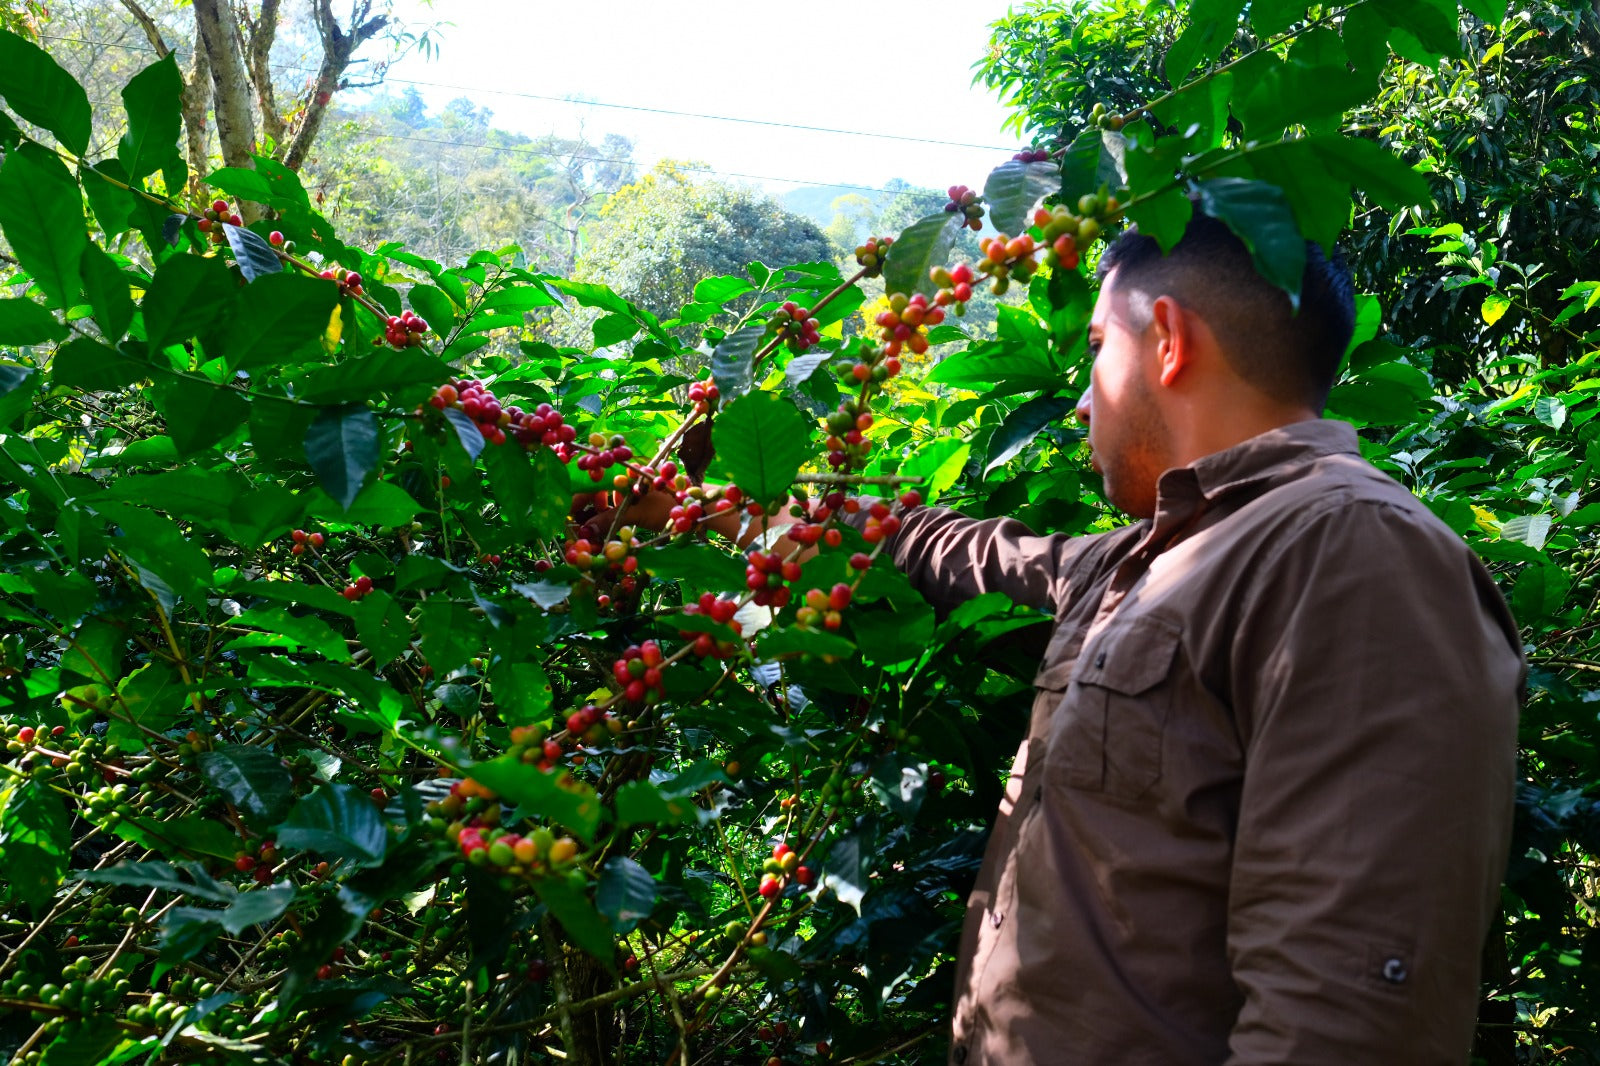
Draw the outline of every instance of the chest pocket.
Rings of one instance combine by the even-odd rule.
[[[1181,639],[1181,627],[1162,618],[1144,616],[1120,625],[1113,624],[1090,640],[1071,666],[1063,696],[1051,723],[1047,776],[1050,785],[1103,793],[1125,801],[1143,797],[1161,777],[1163,740],[1173,698],[1172,676]]]

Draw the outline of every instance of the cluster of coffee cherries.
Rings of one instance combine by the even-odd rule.
[[[965,185],[951,185],[947,191],[949,198],[943,209],[946,213],[959,213],[963,216],[962,225],[975,231],[981,230],[984,210],[979,201],[979,194]]]
[[[687,391],[687,397],[693,406],[694,413],[702,415],[716,409],[720,396],[720,391],[717,385],[711,381],[697,381],[690,384]]]
[[[303,555],[308,548],[319,549],[325,545],[325,535],[320,532],[308,532],[303,529],[294,529],[291,534],[291,554],[296,555]]]
[[[328,268],[321,271],[318,275],[324,279],[335,281],[339,287],[340,296],[360,296],[364,294],[363,279],[361,273],[351,270],[343,270],[336,268]]]
[[[589,435],[588,442],[591,451],[578,455],[574,464],[580,469],[587,471],[590,480],[599,483],[604,477],[607,469],[619,463],[626,464],[633,458],[633,452],[621,435],[608,436],[602,433],[596,432]]]
[[[197,225],[200,231],[208,234],[213,244],[221,245],[226,239],[223,225],[243,226],[243,221],[240,215],[232,209],[226,200],[217,199],[203,211]]]
[[[294,242],[286,239],[285,235],[280,231],[273,230],[269,233],[268,240],[269,244],[273,247],[279,249],[286,254],[292,254],[297,250]]]
[[[614,537],[601,543],[592,542],[587,536],[581,536],[569,544],[564,554],[566,560],[569,564],[582,571],[601,570],[611,570],[630,575],[637,571],[638,561],[633,552],[639,545],[633,527],[621,527]]]
[[[786,585],[799,579],[801,571],[800,563],[792,560],[786,562],[780,553],[753,550],[747,554],[746,584],[753,594],[753,600],[758,606],[784,607],[791,599],[791,590]]]
[[[771,858],[763,863],[763,875],[757,891],[765,899],[773,899],[781,893],[786,883],[791,879],[806,889],[815,884],[815,872],[801,864],[800,857],[787,843],[781,842],[774,846]]]
[[[1041,230],[1044,240],[1060,260],[1075,259],[1076,255],[1099,239],[1106,225],[1120,217],[1122,203],[1103,185],[1098,192],[1083,194],[1077,201],[1075,211],[1067,205],[1055,205],[1047,211],[1043,208],[1036,210],[1033,221]],[[1071,245],[1058,248],[1064,235],[1074,238]]]
[[[1111,112],[1103,102],[1097,102],[1090,111],[1089,118],[1090,124],[1104,130],[1115,131],[1121,131],[1127,120],[1127,116]]]
[[[871,449],[871,442],[865,439],[864,434],[874,423],[874,416],[859,402],[845,401],[840,408],[829,415],[826,421],[829,436],[824,443],[829,452],[828,459],[830,466],[838,468],[864,460]],[[856,502],[851,499],[846,505]]]
[[[742,625],[735,617],[740,605],[736,600],[719,597],[712,593],[706,592],[700,595],[697,602],[685,605],[684,610],[685,615],[706,617],[716,623],[729,626],[736,634],[742,634]],[[738,653],[740,646],[732,642],[720,641],[710,633],[680,630],[680,636],[691,641],[694,654],[702,658],[710,657],[725,658]]]
[[[785,301],[767,322],[767,332],[779,334],[788,348],[798,354],[821,341],[818,320],[811,316],[810,310],[792,301]]]
[[[613,663],[614,676],[622,687],[622,697],[632,703],[650,705],[659,702],[663,695],[663,678],[661,668],[665,659],[662,649],[656,641],[646,640],[642,644],[631,645],[625,649],[623,656]]]
[[[899,356],[902,346],[918,356],[926,352],[929,343],[923,329],[943,323],[945,316],[944,310],[936,305],[931,306],[927,296],[921,293],[909,295],[898,293],[890,296],[890,307],[876,317],[875,322],[881,329],[881,337],[884,342],[883,354],[889,359]],[[890,370],[883,377],[893,376],[897,371]],[[862,374],[855,373],[857,380],[866,380]]]
[[[437,389],[428,402],[434,409],[456,408],[473,421],[489,444],[503,444],[509,435],[528,450],[540,444],[552,447],[563,462],[570,461],[579,451],[573,446],[577,438],[576,430],[565,422],[564,414],[543,402],[529,412],[517,406],[503,407],[490,389],[480,379],[453,379]]]
[[[973,297],[973,284],[977,276],[969,264],[962,262],[951,268],[939,266],[930,269],[930,278],[938,288],[935,297],[935,305],[942,307],[952,307],[958,316],[965,315],[967,302]]]
[[[410,310],[406,310],[397,316],[390,316],[386,319],[384,339],[388,344],[397,349],[420,346],[422,342],[422,335],[428,331],[429,327],[427,322]]]
[[[1036,146],[1017,153],[1012,157],[1013,161],[1024,163],[1045,162],[1051,158],[1051,152],[1047,149]]]
[[[372,591],[374,586],[372,579],[365,575],[355,578],[355,580],[341,591],[341,595],[347,600],[353,602],[362,599]]]
[[[1012,238],[1002,233],[979,242],[983,257],[977,264],[977,271],[992,277],[991,289],[997,296],[1006,292],[1012,278],[1025,284],[1038,269],[1039,263],[1032,257],[1038,248],[1034,239],[1028,232]]]
[[[864,269],[864,277],[879,277],[890,247],[893,243],[893,237],[870,237],[855,249],[856,262]]]
[[[269,839],[261,841],[253,854],[242,850],[235,855],[234,868],[241,873],[248,873],[257,884],[264,885],[272,883],[274,876],[273,870],[280,857],[274,840]]]
[[[838,583],[828,592],[815,588],[808,590],[804,598],[804,605],[797,610],[795,620],[798,625],[805,628],[815,628],[819,626],[828,630],[837,630],[842,624],[842,613],[850,604],[853,594],[850,584]]]
[[[570,713],[566,720],[566,729],[571,738],[581,739],[586,743],[593,745],[601,743],[609,736],[619,735],[624,727],[623,720],[595,704],[589,703]]]
[[[888,503],[880,500],[872,503],[868,509],[868,518],[862,530],[863,537],[870,545],[898,532],[901,521]],[[900,495],[899,502],[905,508],[915,507],[921,503],[920,493],[915,490],[908,490]]]

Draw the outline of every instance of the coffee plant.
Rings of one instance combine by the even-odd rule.
[[[1037,142],[930,216],[860,246],[854,272],[809,262],[702,279],[677,315],[661,319],[608,288],[533,271],[513,245],[441,265],[393,244],[347,246],[288,168],[265,156],[206,174],[195,204],[179,146],[181,81],[170,56],[133,76],[123,93],[127,132],[110,152],[91,151],[87,96],[41,48],[0,34],[0,221],[11,294],[0,300],[0,711],[7,749],[0,765],[0,1045],[25,1062],[921,1062],[941,1059],[956,936],[1009,758],[1023,733],[1048,617],[993,593],[935,612],[883,555],[906,510],[937,501],[979,515],[1018,515],[1040,532],[1093,533],[1119,522],[1096,494],[1071,412],[1090,368],[1084,341],[1099,243],[1130,221],[1170,246],[1198,203],[1241,235],[1266,278],[1297,292],[1307,237],[1331,246],[1351,220],[1352,195],[1421,231],[1435,196],[1428,179],[1378,137],[1338,131],[1399,62],[1447,64],[1496,12],[1474,0],[1466,22],[1443,0],[1316,6],[1196,0],[1155,68],[1037,130]],[[1579,506],[1597,462],[1591,284],[1564,295],[1572,361],[1535,373],[1507,371],[1471,395],[1430,378],[1426,352],[1382,338],[1383,309],[1369,297],[1330,413],[1361,425],[1370,448],[1504,572],[1522,619],[1584,663],[1593,624],[1595,505]],[[1551,663],[1536,704],[1544,737],[1591,698]],[[589,347],[556,347],[527,323],[577,306],[593,317]],[[995,340],[969,338],[959,325],[976,288],[1006,295]],[[866,278],[881,276],[890,296],[868,336],[843,337]],[[1461,285],[1501,283],[1481,253],[1451,260]],[[988,223],[979,260],[947,262],[960,231]],[[1590,812],[1581,789],[1545,812],[1554,826]],[[1518,477],[1495,481],[1485,471],[1520,452]]]

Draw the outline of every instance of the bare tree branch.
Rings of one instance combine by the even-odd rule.
[[[164,58],[171,50],[164,40],[159,28],[152,17],[134,0],[119,0],[122,4],[133,16],[138,23],[160,59]]]
[[[319,131],[334,92],[341,88],[341,80],[356,51],[389,23],[386,15],[371,16],[372,0],[353,0],[350,20],[351,32],[345,33],[332,11],[332,0],[312,0],[312,10],[323,47],[323,58],[298,124],[283,160],[291,169],[299,169]]]

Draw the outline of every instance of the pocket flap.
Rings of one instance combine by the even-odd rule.
[[[1087,645],[1073,665],[1072,681],[1095,685],[1127,695],[1137,695],[1159,684],[1169,674],[1181,636],[1181,626],[1166,619],[1150,616],[1145,616],[1106,629]]]

